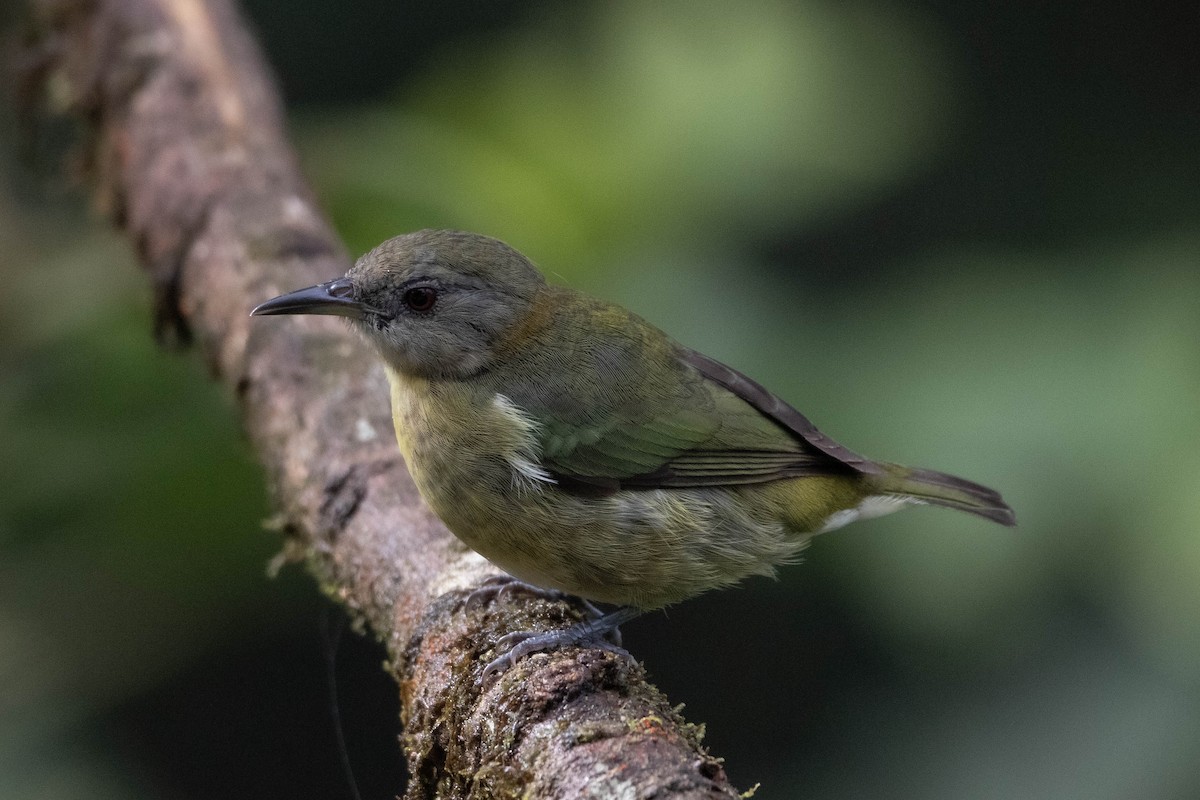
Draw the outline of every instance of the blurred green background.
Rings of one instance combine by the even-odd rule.
[[[304,164],[325,206],[356,253],[395,233],[432,225],[481,230],[519,246],[557,280],[626,304],[684,341],[759,378],[852,448],[877,457],[948,470],[1000,488],[1019,513],[1013,532],[961,515],[919,508],[816,540],[804,564],[628,625],[625,640],[675,702],[683,702],[736,783],[769,798],[1200,798],[1200,62],[1193,5],[774,0],[329,2],[253,0],[245,5],[279,71]],[[4,110],[0,178],[0,798],[345,798],[326,690],[326,636],[340,625],[301,570],[264,575],[280,540],[260,526],[270,507],[228,396],[208,382],[198,359],[153,345],[149,290],[128,245],[88,208],[54,164],[55,146],[31,146]],[[394,693],[373,644],[348,634],[336,651],[341,713],[353,766],[367,799],[402,793]]]

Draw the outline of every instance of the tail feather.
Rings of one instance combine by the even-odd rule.
[[[887,475],[881,479],[881,489],[886,494],[910,497],[918,501],[955,509],[976,515],[1006,526],[1014,526],[1016,522],[1015,514],[998,492],[985,486],[954,476],[933,470],[887,465]]]

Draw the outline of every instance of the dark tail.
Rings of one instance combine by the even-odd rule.
[[[880,477],[880,489],[884,494],[906,496],[935,505],[956,509],[982,517],[1006,526],[1014,526],[1016,522],[1015,514],[998,492],[982,485],[944,473],[931,470],[886,464],[887,475]]]

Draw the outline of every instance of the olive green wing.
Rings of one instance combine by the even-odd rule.
[[[805,449],[810,452],[815,451],[854,471],[869,474],[881,474],[886,471],[880,464],[849,449],[822,433],[802,414],[759,384],[743,374],[707,356],[686,348],[680,348],[680,357],[683,362],[693,367],[710,382],[724,388],[765,417],[776,423],[805,445]]]
[[[704,356],[675,345],[674,381],[650,381],[650,386],[613,387],[612,397],[635,397],[634,402],[618,403],[604,411],[570,419],[548,415],[540,417],[541,464],[566,488],[602,492],[625,488],[695,487],[758,483],[787,477],[865,471],[874,465],[825,437],[800,414],[744,376]]]

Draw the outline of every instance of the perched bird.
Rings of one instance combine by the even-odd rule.
[[[996,491],[958,477],[864,458],[821,434],[804,416],[746,376],[669,338],[665,333],[623,308],[547,282],[526,256],[496,239],[465,232],[426,230],[389,239],[359,259],[345,277],[265,301],[252,314],[330,314],[348,317],[385,360],[398,443],[421,495],[456,536],[521,582],[625,607],[567,631],[509,639],[517,647],[488,668],[497,670],[525,653],[603,634],[641,611],[662,607],[755,574],[772,575],[776,566],[794,559],[811,536],[912,504],[931,504],[965,511],[1004,525],[1014,525],[1014,514]]]

